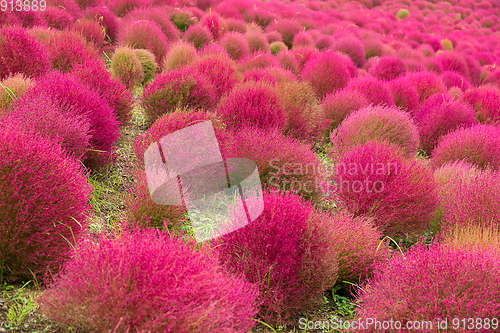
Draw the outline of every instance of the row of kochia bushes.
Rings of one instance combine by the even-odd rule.
[[[90,7],[83,15],[89,20],[67,30],[37,28],[25,29],[8,13],[12,26],[0,28],[1,129],[0,136],[0,277],[9,281],[37,277],[46,283],[39,304],[50,319],[100,332],[248,332],[258,319],[271,324],[296,323],[297,315],[321,302],[324,291],[336,283],[360,285],[358,317],[394,320],[427,320],[458,317],[493,318],[499,311],[498,253],[500,130],[496,124],[500,116],[499,71],[490,73],[496,52],[471,51],[452,40],[443,41],[408,33],[401,40],[383,43],[383,37],[368,38],[367,29],[344,29],[337,34],[300,32],[295,21],[254,20],[253,25],[224,19],[215,12],[204,13],[200,23],[158,8],[139,9],[122,18],[120,29],[109,10]],[[224,158],[244,157],[256,162],[264,189],[264,214],[244,228],[199,246],[183,231],[189,223],[184,206],[158,206],[150,198],[144,170],[143,154],[150,144],[179,129],[202,120],[211,120]],[[136,102],[150,127],[147,132],[134,140],[137,178],[126,200],[125,216],[120,229],[87,236],[92,190],[87,181],[88,173],[113,162],[120,131],[131,122],[136,87],[144,87]],[[408,252],[394,251],[381,239],[420,235],[441,231],[429,248],[422,241]],[[312,150],[318,141],[326,146],[333,165],[326,166]],[[96,51],[112,48],[109,71]],[[119,41],[119,48],[98,38],[102,24],[109,39]],[[321,208],[326,198],[335,204],[335,209]],[[399,29],[403,23],[386,19]]]

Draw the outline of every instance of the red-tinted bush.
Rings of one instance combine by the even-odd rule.
[[[214,105],[214,87],[206,76],[197,72],[190,68],[182,68],[174,70],[168,71],[156,77],[154,81],[144,89],[140,102],[144,110],[145,115],[148,121],[152,123],[162,115],[173,111],[178,107],[185,107],[207,109]]]
[[[245,57],[249,54],[249,47],[247,39],[240,33],[232,32],[224,35],[220,41],[220,45],[223,47],[233,60],[237,60],[241,59]]]
[[[500,306],[496,300],[500,297],[500,292],[496,286],[500,283],[500,266],[497,252],[478,249],[461,248],[454,249],[444,245],[434,244],[429,248],[423,242],[412,247],[410,251],[402,256],[396,256],[390,262],[377,265],[374,277],[364,285],[359,296],[360,306],[356,316],[361,322],[365,322],[368,318],[375,318],[382,323],[392,321],[401,323],[401,327],[412,326],[416,323],[432,322],[434,324],[443,322],[444,318],[456,318],[461,320],[467,318],[492,318],[500,310]],[[381,329],[381,325],[374,326],[361,331],[366,332],[398,332],[398,329]],[[460,326],[459,332],[468,332]]]
[[[136,49],[146,49],[152,52],[155,56],[158,63],[161,63],[169,49],[169,45],[167,37],[162,31],[156,22],[148,20],[138,20],[140,21],[132,22],[122,29],[119,38],[119,43],[123,46],[127,46]]]
[[[304,32],[299,32],[294,36],[293,40],[292,45],[294,48],[302,46],[315,47],[315,43],[313,39],[308,33]]]
[[[380,104],[392,106],[396,104],[395,103],[392,94],[386,83],[378,80],[372,77],[367,76],[365,77],[359,77],[353,80],[346,86],[345,90],[353,90],[358,92],[364,95],[369,102],[376,104]]]
[[[90,19],[78,19],[73,26],[73,30],[77,32],[83,36],[88,43],[92,43],[96,48],[100,48],[103,44],[106,36],[105,34],[105,30],[96,20]]]
[[[216,13],[211,11],[203,17],[200,22],[200,25],[208,29],[212,36],[213,40],[219,40],[223,35],[223,34],[227,32],[227,27],[223,18]]]
[[[211,33],[206,27],[198,24],[199,25],[193,25],[188,28],[184,34],[182,39],[187,42],[192,44],[198,49],[202,49],[205,45],[209,45],[213,40]]]
[[[470,128],[460,129],[443,136],[432,154],[432,163],[436,168],[448,162],[453,161],[463,160],[476,166],[483,169],[489,167],[495,170],[500,169],[500,130],[497,126],[491,125],[477,125]]]
[[[302,71],[302,79],[310,83],[314,90],[317,97],[321,99],[328,94],[345,87],[350,80],[350,76],[346,64],[341,56],[332,52],[326,52],[319,55],[307,63]]]
[[[358,39],[353,36],[346,36],[338,39],[333,43],[332,49],[347,54],[357,67],[361,68],[364,64],[366,59],[364,47],[363,43]]]
[[[295,55],[296,61],[298,65],[299,70],[301,71],[304,69],[305,65],[315,58],[319,55],[320,55],[320,52],[314,48],[305,46],[303,47],[299,47],[292,50],[293,54]],[[341,52],[336,54],[341,55]]]
[[[299,68],[295,55],[292,51],[283,49],[276,54],[276,58],[279,62],[282,68],[288,70],[297,75],[299,74]]]
[[[350,150],[354,147],[363,145],[370,140],[375,140],[388,142],[395,145],[402,150],[408,158],[413,158],[416,154],[420,142],[418,129],[415,123],[408,113],[395,107],[377,106],[372,105],[360,109],[350,114],[341,124],[337,129],[330,134],[330,139],[332,143],[332,158],[335,159],[346,154]]]
[[[441,79],[446,87],[449,89],[452,87],[456,87],[460,88],[463,92],[467,91],[470,87],[470,84],[468,80],[464,77],[456,72],[448,71],[444,71],[440,76]]]
[[[107,0],[107,6],[115,15],[119,17],[123,17],[127,14],[134,10],[134,9],[143,7],[147,7],[153,2],[150,0]]]
[[[340,203],[357,216],[364,215],[374,218],[374,222],[386,235],[399,236],[408,233],[420,233],[428,227],[438,203],[437,188],[430,169],[419,160],[404,158],[398,148],[385,142],[373,141],[368,141],[365,145],[354,148],[336,162],[334,180],[337,187],[336,195]]]
[[[293,45],[293,40],[294,36],[302,30],[301,24],[296,21],[292,20],[283,19],[274,21],[269,25],[267,26],[266,31],[268,32],[272,31],[276,31],[282,35],[282,41],[286,44],[289,49],[291,49]]]
[[[34,86],[35,82],[21,74],[16,74],[18,75],[10,76],[0,82],[0,116],[2,112],[9,111],[11,108],[13,103],[19,96],[24,94],[28,89]]]
[[[115,15],[106,7],[88,7],[83,13],[83,17],[91,19],[97,21],[100,25],[104,27],[106,36],[108,37],[111,44],[115,43],[117,41],[118,33],[118,21]]]
[[[174,43],[179,40],[180,31],[179,31],[171,20],[168,12],[165,8],[159,7],[150,7],[148,8],[139,8],[135,9],[129,14],[124,18],[124,21],[132,23],[133,22],[141,20],[149,20],[154,21],[165,35],[170,43]]]
[[[332,241],[336,236],[329,227],[335,221],[330,221],[327,216],[315,211],[312,205],[306,202],[299,196],[291,194],[267,193],[263,197],[264,209],[262,214],[245,227],[223,236],[217,240],[217,248],[221,260],[231,272],[244,275],[248,281],[256,284],[260,290],[258,300],[260,304],[259,316],[266,322],[280,324],[291,322],[293,317],[311,305],[317,304],[325,289],[333,285],[337,277],[338,264],[336,249]]]
[[[419,101],[421,103],[430,96],[439,92],[443,92],[447,89],[442,82],[436,74],[431,72],[418,72],[406,76],[406,79],[413,83],[418,95]]]
[[[492,87],[484,86],[486,87],[480,87],[476,89],[472,89],[466,92],[463,96],[461,100],[466,103],[467,103],[473,107],[476,113],[477,117],[480,122],[487,123],[497,123],[500,119],[500,92],[496,89]]]
[[[24,29],[17,27],[2,27],[0,30],[0,80],[17,73],[21,73],[32,78],[40,76],[46,73],[50,67],[47,53],[39,42],[33,37],[28,34]]]
[[[196,48],[192,44],[180,41],[172,45],[172,46],[166,55],[163,61],[162,67],[163,71],[166,71],[186,66],[191,64],[199,59]]]
[[[470,73],[466,62],[464,56],[459,53],[452,51],[444,51],[435,56],[440,60],[443,66],[444,71],[452,71],[456,72],[466,78],[470,80]]]
[[[279,66],[279,63],[275,56],[270,53],[257,52],[252,54],[251,54],[244,58],[239,61],[238,65],[238,69],[242,72],[254,69],[261,68],[271,67],[275,67]]]
[[[89,330],[103,332],[175,332],[184,333],[196,331],[216,332],[248,332],[254,324],[252,318],[256,313],[256,288],[247,282],[224,271],[218,263],[218,257],[196,250],[196,242],[170,237],[167,231],[160,232],[153,229],[142,230],[135,227],[132,231],[124,231],[118,234],[100,234],[96,242],[89,239],[82,241],[60,275],[56,277],[40,299],[42,309],[49,318],[71,325],[77,325]]]
[[[226,97],[222,99],[217,107],[217,112],[230,130],[236,130],[246,127],[255,127],[264,129],[275,128],[282,129],[286,121],[285,113],[280,104],[280,97],[274,87],[261,83],[254,83],[250,82],[236,86]]]
[[[389,87],[393,95],[395,105],[401,108],[405,109],[412,114],[413,114],[418,110],[419,106],[419,100],[418,96],[417,91],[411,81],[404,78],[399,78],[389,82]]]
[[[364,106],[367,106],[369,103],[363,94],[356,91],[348,90],[342,90],[332,94],[328,94],[321,102],[321,106],[325,114],[326,118],[331,121],[330,128],[336,128],[347,116],[353,112],[358,110]]]
[[[482,83],[483,85],[490,84],[494,85],[498,89],[500,89],[500,70],[496,70],[487,76]]]
[[[270,52],[270,47],[268,42],[266,38],[262,33],[253,31],[248,31],[245,36],[248,42],[249,50],[250,53],[259,52]]]
[[[49,6],[43,11],[41,11],[41,15],[44,21],[48,27],[57,29],[62,30],[71,28],[73,25],[73,16],[67,11],[63,9]]]
[[[86,180],[79,163],[62,151],[60,146],[51,142],[34,131],[23,126],[1,120],[0,143],[0,183],[2,187],[0,194],[0,271],[3,278],[12,279],[23,278],[33,278],[32,271],[39,278],[50,271],[57,272],[62,264],[70,255],[71,247],[83,234],[88,223],[87,218],[91,189]]]
[[[405,63],[400,58],[393,56],[382,56],[369,68],[369,73],[381,80],[389,81],[394,79],[405,74],[407,70]]]

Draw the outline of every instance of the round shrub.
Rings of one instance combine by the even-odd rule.
[[[205,75],[198,73],[191,69],[184,68],[168,71],[156,77],[154,81],[144,89],[140,102],[148,122],[152,123],[162,115],[173,111],[178,107],[207,108],[213,107],[214,101],[214,88]]]
[[[429,247],[423,243],[418,243],[402,256],[396,256],[390,262],[378,265],[373,278],[361,290],[359,297],[361,307],[357,312],[357,316],[362,322],[369,318],[376,318],[381,322],[392,320],[401,322],[401,327],[406,327],[408,322],[442,322],[444,318],[492,318],[499,310],[499,306],[496,301],[500,295],[498,288],[500,268],[497,252],[492,250],[474,249],[465,247],[455,248],[445,245],[433,244]],[[397,330],[376,329],[372,327],[369,332],[397,332]]]
[[[315,43],[313,39],[308,33],[304,32],[299,32],[294,36],[293,40],[292,45],[295,49],[297,47],[304,46],[315,47]]]
[[[460,127],[469,127],[477,124],[474,111],[470,106],[461,102],[452,100],[450,97],[445,97],[441,94],[437,94],[424,102],[416,116],[418,122],[422,148],[428,155],[435,148],[442,136]]]
[[[13,103],[19,96],[24,94],[26,90],[34,86],[34,82],[30,79],[21,74],[16,74],[18,75],[10,76],[0,82],[0,114],[4,111],[8,111],[11,107]]]
[[[227,27],[224,20],[221,16],[214,12],[211,11],[202,18],[200,22],[200,26],[207,28],[211,35],[213,39],[218,41],[223,35],[223,34],[227,32]]]
[[[340,204],[346,208],[356,216],[363,215],[374,218],[374,222],[386,236],[401,236],[408,233],[415,234],[423,232],[428,226],[438,205],[438,199],[436,185],[430,169],[419,160],[404,158],[403,153],[396,147],[386,142],[374,141],[368,141],[362,146],[355,147],[336,162],[334,180],[337,187],[336,194]]]
[[[51,6],[47,6],[45,10],[41,12],[41,15],[47,26],[47,27],[62,30],[66,29],[70,29],[73,25],[73,16],[69,12],[64,9],[58,8]]]
[[[435,167],[439,167],[448,162],[462,160],[483,169],[490,167],[494,170],[498,170],[500,166],[500,131],[498,127],[493,125],[478,125],[468,128],[459,129],[442,137],[436,148],[432,151],[432,162]]]
[[[496,124],[500,119],[500,92],[496,89],[492,87],[485,86],[474,89],[469,90],[464,94],[461,101],[470,105],[474,108],[478,120],[483,123],[489,123]]]
[[[135,53],[141,64],[142,70],[144,75],[144,79],[140,84],[145,85],[153,79],[156,75],[157,67],[156,59],[153,53],[147,50],[141,49],[135,49]]]
[[[178,42],[172,46],[169,51],[166,55],[163,61],[162,67],[163,71],[166,71],[186,66],[196,61],[199,57],[197,53],[197,49],[192,45],[188,43],[184,42]]]
[[[490,84],[496,86],[497,89],[500,89],[500,70],[496,70],[491,73],[483,80],[482,84],[485,85]]]
[[[223,47],[233,60],[237,60],[241,59],[245,57],[249,54],[249,47],[247,39],[245,36],[240,33],[235,32],[226,33],[222,38],[219,43]]]
[[[377,38],[368,38],[363,40],[365,51],[365,55],[366,59],[367,59],[378,56],[379,57],[385,54],[385,45]]]
[[[82,10],[89,7],[96,7],[103,6],[105,2],[104,0],[78,0],[77,2],[79,6]]]
[[[435,94],[439,92],[443,92],[447,89],[442,82],[436,74],[432,72],[419,72],[407,75],[406,78],[412,82],[416,90],[418,95],[419,101],[421,103],[430,96]]]
[[[101,98],[107,102],[114,112],[122,127],[128,125],[132,118],[132,112],[134,101],[132,95],[120,81],[112,77],[102,62],[98,61],[91,61],[75,65],[72,72],[82,83],[86,84],[88,88],[97,92]]]
[[[448,39],[446,38],[441,40],[441,45],[444,50],[452,51],[454,47],[453,48],[453,43]]]
[[[110,43],[114,44],[117,40],[118,34],[118,24],[119,26],[118,20],[116,17],[107,7],[103,6],[104,7],[90,7],[86,9],[83,13],[83,17],[91,19],[98,22],[105,30],[105,34],[109,39]]]
[[[317,304],[326,289],[336,282],[338,267],[337,254],[332,240],[336,238],[329,226],[330,222],[323,214],[314,211],[314,207],[295,194],[265,193],[263,197],[264,210],[260,216],[246,226],[219,238],[216,242],[221,261],[232,273],[244,275],[246,279],[259,287],[259,317],[265,322],[279,325],[292,322],[294,317],[310,306]]]
[[[61,145],[64,150],[69,154],[78,159],[82,159],[89,148],[91,136],[90,129],[91,125],[88,117],[77,112],[73,106],[68,106],[60,105],[56,99],[46,94],[41,94],[27,99],[25,98],[17,101],[9,112],[9,116],[24,127],[32,129],[44,136],[49,137],[53,141]]]
[[[319,50],[321,50],[329,48],[333,45],[333,39],[332,37],[328,35],[322,34],[316,39],[315,43],[315,47]]]
[[[120,45],[130,47],[136,49],[146,49],[152,52],[159,63],[161,63],[169,49],[169,45],[167,37],[162,31],[156,22],[145,20],[139,20],[124,27],[120,34],[119,39]]]
[[[412,158],[416,155],[420,141],[419,136],[418,129],[415,123],[408,113],[395,107],[377,106],[372,105],[360,109],[350,114],[341,124],[337,129],[330,134],[331,147],[334,160],[335,159],[343,156],[354,147],[363,145],[369,140],[375,140],[388,142],[395,145],[401,149],[408,158]]]
[[[232,32],[245,33],[247,29],[245,20],[227,17],[225,17],[228,32]]]
[[[410,12],[406,9],[401,9],[397,12],[396,17],[399,19],[404,19],[410,16]]]
[[[266,31],[268,32],[272,31],[276,31],[281,34],[282,40],[289,49],[291,49],[293,45],[293,39],[296,34],[303,30],[302,26],[299,22],[292,20],[283,19],[281,20],[274,20],[271,24],[267,26]]]
[[[196,19],[193,14],[193,13],[188,10],[189,9],[175,9],[170,11],[169,13],[170,19],[176,27],[176,28],[182,32],[185,32],[188,28],[196,23]]]
[[[441,73],[440,77],[446,87],[449,89],[453,87],[457,87],[459,88],[464,92],[470,89],[470,84],[468,80],[464,77],[456,72],[448,71],[443,71],[445,72]]]
[[[237,130],[246,127],[255,127],[264,129],[275,128],[283,128],[286,121],[285,113],[280,104],[280,97],[276,90],[272,87],[263,83],[255,83],[249,82],[237,86],[225,97],[220,101],[217,107],[217,113],[230,130]]]
[[[411,81],[404,78],[399,78],[389,82],[388,84],[391,91],[394,99],[395,105],[406,110],[412,114],[415,114],[419,107],[419,100],[418,96],[417,91]]]
[[[18,11],[16,8],[13,13],[16,15],[19,22],[22,27],[27,29],[39,26],[43,26],[45,25],[43,19],[41,15],[41,11],[28,10],[26,11],[22,10]]]
[[[115,15],[119,17],[123,17],[137,8],[145,7],[151,4],[151,1],[147,0],[109,0],[106,4],[110,11],[112,11]]]
[[[280,41],[274,41],[276,42],[272,42],[269,46],[270,48],[270,52],[274,55],[278,54],[280,51],[284,50],[288,50],[287,46],[282,42]]]
[[[186,31],[183,36],[183,40],[190,43],[194,45],[198,50],[209,44],[213,41],[213,38],[210,31],[204,26],[197,24],[198,25],[193,25],[189,27]]]
[[[86,155],[85,164],[90,167],[95,167],[109,164],[112,160],[115,147],[115,143],[120,136],[120,130],[118,121],[113,111],[104,99],[101,98],[97,92],[91,90],[72,75],[54,72],[49,74],[39,81],[34,88],[30,90],[20,98],[19,102],[27,101],[42,94],[46,94],[62,108],[74,107],[76,114],[89,119],[90,123],[90,132],[92,136],[90,140],[90,150]]]
[[[382,56],[369,68],[369,73],[381,80],[389,81],[394,79],[405,74],[407,70],[405,63],[400,58],[393,56]]]
[[[76,31],[82,35],[88,43],[92,43],[95,47],[100,48],[103,44],[106,36],[105,33],[105,29],[96,21],[92,19],[78,19],[75,23],[72,30]]]
[[[238,62],[238,68],[240,72],[243,72],[254,69],[271,67],[275,67],[279,66],[278,59],[270,53],[258,52],[251,54],[246,57],[242,59]]]
[[[215,101],[219,101],[219,99],[228,94],[241,79],[240,75],[237,71],[236,66],[233,61],[226,56],[214,54],[205,56],[193,64],[192,67],[195,71],[206,76],[213,85],[214,87]]]
[[[0,81],[11,75],[19,73],[31,78],[35,78],[44,74],[49,70],[50,66],[47,53],[41,44],[25,30],[19,27],[0,27]]]
[[[32,271],[39,279],[50,271],[57,272],[64,261],[69,258],[72,244],[82,236],[88,223],[87,218],[90,208],[87,202],[91,197],[91,189],[78,162],[64,153],[59,146],[31,130],[22,129],[20,125],[2,120],[0,135],[0,182],[2,189],[0,193],[0,247],[2,251],[0,257],[0,269],[3,277],[12,280],[33,278]]]
[[[122,20],[129,23],[141,20],[147,20],[154,21],[165,35],[169,41],[173,43],[179,40],[179,31],[170,19],[169,15],[167,10],[161,7],[153,7],[143,8],[139,8],[135,9]]]
[[[297,81],[297,77],[291,72],[280,67],[266,67],[268,68],[250,70],[243,73],[243,82],[249,82],[249,81],[266,83],[274,87],[277,87],[277,85],[282,85],[293,81],[293,82]],[[313,98],[315,96],[310,96]],[[314,91],[312,94],[314,95]]]
[[[436,55],[436,58],[442,63],[444,71],[451,71],[456,72],[466,78],[470,80],[470,75],[468,67],[464,57],[459,53],[452,51],[444,51]]]
[[[302,79],[310,83],[314,90],[317,97],[321,99],[328,94],[345,87],[350,80],[350,76],[345,62],[340,55],[330,52],[326,52],[319,55],[307,63],[302,71]]]
[[[133,49],[126,47],[121,47],[116,49],[111,59],[111,72],[114,77],[119,79],[129,90],[134,91],[139,84],[144,80],[144,74],[141,63]]]
[[[364,106],[367,106],[369,103],[363,94],[356,91],[348,90],[342,90],[335,93],[329,94],[321,101],[321,106],[326,117],[330,122],[330,129],[336,128],[347,116],[353,112],[358,110]]]
[[[299,72],[299,66],[293,52],[286,49],[283,49],[276,54],[276,58],[281,66],[283,68],[290,71],[298,76]]]
[[[331,49],[347,54],[357,67],[362,68],[366,60],[365,52],[363,43],[358,39],[352,36],[346,36],[340,38],[336,40]]]
[[[247,32],[245,36],[248,42],[249,50],[250,53],[261,52],[270,52],[270,47],[268,42],[266,38],[262,33],[249,31],[251,32]]]
[[[314,48],[303,46],[305,47],[301,47],[293,49],[292,52],[294,53],[299,70],[301,71],[304,69],[305,65],[315,58],[320,55],[320,52]],[[335,53],[340,57],[343,55],[348,56],[342,53]]]
[[[229,274],[218,263],[217,256],[209,255],[203,250],[196,250],[196,243],[169,236],[167,231],[133,229],[114,234],[105,233],[98,235],[96,243],[90,239],[80,242],[71,259],[42,295],[40,301],[43,312],[50,318],[69,325],[83,327],[88,330],[103,332],[187,332],[202,331],[233,332],[248,332],[255,323],[252,319],[256,312],[256,288],[241,278]]]
[[[345,90],[352,90],[357,91],[365,96],[368,101],[375,104],[382,104],[386,105],[391,106],[395,105],[395,103],[390,90],[384,82],[380,81],[372,77],[366,76],[364,77],[359,77],[353,80],[346,86]]]

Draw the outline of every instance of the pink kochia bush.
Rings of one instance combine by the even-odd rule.
[[[2,190],[0,194],[0,279],[32,278],[30,270],[39,278],[50,271],[57,272],[64,260],[69,257],[72,244],[79,239],[88,223],[87,216],[90,208],[87,203],[90,198],[91,189],[79,163],[64,152],[60,146],[23,125],[2,119],[0,123],[0,157],[0,183]]]
[[[196,332],[248,332],[255,323],[252,319],[256,312],[256,287],[242,279],[225,272],[219,264],[215,253],[206,254],[205,249],[196,250],[196,243],[192,240],[184,240],[169,236],[167,231],[134,228],[114,234],[99,234],[97,241],[86,239],[81,242],[59,276],[58,275],[40,298],[41,308],[49,318],[71,325],[77,325],[94,332],[177,332],[181,333]]]
[[[404,78],[397,78],[389,82],[389,87],[393,95],[394,101],[396,106],[400,107],[405,109],[412,114],[415,114],[419,107],[419,99],[417,91],[412,83],[408,80]]]
[[[205,75],[201,74],[190,68],[182,68],[174,70],[168,71],[156,77],[154,81],[144,89],[142,98],[140,102],[144,110],[147,120],[152,123],[163,114],[172,112],[178,107],[209,108],[213,106],[214,102],[214,86]]]
[[[390,262],[378,264],[374,276],[361,290],[359,297],[359,302],[361,306],[357,312],[357,318],[362,322],[366,322],[367,318],[377,318],[377,322],[399,321],[404,329],[408,322],[432,322],[434,327],[445,319],[456,318],[462,323],[469,318],[494,318],[500,312],[500,290],[498,286],[500,282],[500,262],[498,258],[498,254],[491,250],[487,250],[468,248],[452,248],[445,245],[433,244],[428,248],[424,243],[419,243],[403,256],[394,257]],[[382,329],[380,325],[373,325],[362,332],[402,332],[397,329]],[[458,332],[471,332],[460,325]],[[434,332],[434,328],[425,332]]]
[[[221,261],[231,272],[244,275],[246,279],[259,287],[260,318],[265,322],[280,324],[292,322],[294,316],[320,300],[324,290],[332,286],[336,282],[338,269],[337,252],[333,242],[335,235],[329,227],[327,218],[321,213],[315,211],[312,204],[304,201],[302,197],[289,193],[264,193],[264,211],[260,216],[246,226],[219,238],[216,242]]]
[[[280,104],[280,98],[275,88],[263,83],[248,82],[250,83],[241,84],[235,87],[226,97],[222,99],[217,107],[217,114],[219,114],[230,130],[235,130],[246,127],[255,127],[264,129],[275,128],[283,128],[286,121],[285,113]]]
[[[346,36],[340,38],[336,40],[331,49],[347,54],[357,67],[362,68],[366,60],[364,46],[360,40],[353,36]]]
[[[340,55],[332,52],[324,52],[313,59],[306,64],[302,71],[302,79],[310,83],[316,93],[317,97],[321,99],[328,94],[345,87],[350,80],[351,77],[348,71],[346,63]]]
[[[500,91],[492,87],[484,86],[486,87],[480,87],[476,89],[472,89],[466,92],[463,96],[461,100],[466,103],[472,106],[476,112],[477,118],[480,122],[485,123],[489,123],[493,124],[497,123],[500,119]]]
[[[332,158],[335,159],[346,154],[350,150],[354,147],[363,145],[367,140],[375,140],[388,142],[397,145],[409,159],[415,156],[420,142],[417,126],[408,113],[395,107],[373,106],[364,107],[348,116],[337,129],[330,134],[330,139],[332,143]]]
[[[146,49],[152,52],[157,60],[158,64],[162,62],[164,57],[169,49],[169,41],[156,22],[148,20],[138,20],[140,21],[133,22],[126,26],[122,29],[119,37],[119,41],[121,45],[130,47],[136,49]]]
[[[90,147],[93,151],[87,153],[85,162],[87,166],[97,167],[109,164],[112,160],[116,141],[120,135],[120,130],[118,121],[113,111],[103,98],[101,98],[97,92],[91,90],[70,74],[65,74],[54,72],[49,74],[39,81],[35,87],[22,96],[22,100],[28,100],[42,94],[46,94],[51,97],[53,101],[57,101],[59,107],[64,108],[73,107],[76,114],[89,118],[90,124],[90,132],[91,136],[90,143]]]
[[[370,67],[369,72],[374,76],[381,80],[389,81],[400,76],[405,74],[407,70],[406,66],[402,59],[394,56],[382,56]]]
[[[439,92],[444,92],[446,89],[446,87],[441,80],[435,73],[429,72],[416,72],[418,73],[413,73],[406,76],[406,79],[413,83],[418,95],[419,101],[421,103],[430,96]]]
[[[476,166],[481,169],[485,169],[489,167],[497,171],[500,167],[500,128],[493,125],[477,125],[472,127],[459,129],[442,137],[432,154],[432,164],[437,167],[444,165],[446,162],[463,160]]]
[[[14,74],[21,73],[28,77],[34,78],[45,74],[50,68],[47,52],[40,43],[25,30],[18,27],[2,27],[0,30],[0,80],[4,79],[9,76]]]
[[[336,163],[334,180],[336,185],[336,195],[340,203],[357,216],[364,215],[374,218],[374,222],[386,235],[395,236],[407,233],[418,233],[424,231],[428,226],[438,203],[437,188],[431,170],[419,160],[405,158],[397,147],[385,142],[369,141],[364,145],[355,147]]]
[[[321,106],[327,119],[331,120],[330,129],[336,128],[345,118],[347,116],[351,113],[358,110],[364,106],[367,106],[369,103],[362,93],[351,90],[342,90],[335,93],[329,94],[321,101]]]
[[[376,104],[382,104],[390,106],[394,106],[395,104],[392,94],[386,83],[379,80],[375,78],[367,76],[368,77],[359,77],[353,80],[347,85],[346,90],[352,90],[357,91],[363,94],[369,102]]]

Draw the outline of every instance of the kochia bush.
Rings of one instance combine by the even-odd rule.
[[[466,92],[462,97],[461,101],[466,103],[470,105],[474,108],[478,120],[483,123],[489,123],[493,124],[497,123],[500,119],[500,91],[492,87],[484,86],[476,89],[472,89]]]
[[[90,239],[82,241],[60,275],[56,277],[49,287],[42,295],[40,301],[43,312],[50,318],[71,325],[79,325],[89,330],[103,332],[175,332],[184,333],[197,331],[214,332],[248,332],[255,323],[252,319],[256,312],[256,288],[241,278],[231,275],[223,270],[214,254],[209,255],[202,250],[196,251],[196,242],[172,237],[165,231],[134,228],[132,231],[125,230],[120,233],[99,235],[96,242]]]
[[[386,83],[372,77],[367,76],[365,77],[359,77],[353,80],[346,86],[345,90],[353,90],[359,92],[365,96],[368,101],[377,105],[384,104],[382,105],[394,106],[395,104],[392,94]]]
[[[336,128],[349,114],[369,104],[364,95],[357,91],[349,90],[344,89],[335,93],[329,94],[321,101],[321,106],[325,114],[326,118],[330,120],[330,129]]]
[[[152,52],[155,56],[158,62],[161,63],[169,48],[169,41],[156,22],[147,20],[138,20],[140,21],[132,22],[122,29],[119,37],[119,41],[121,45],[130,47],[136,49],[146,49]]]
[[[407,70],[406,66],[402,59],[394,56],[382,56],[370,67],[369,72],[374,76],[381,80],[389,81],[394,79],[405,74]]]
[[[130,48],[126,47],[120,47],[115,50],[111,59],[111,72],[114,77],[119,79],[129,90],[134,91],[137,86],[144,80],[144,74],[141,63],[134,50]]]
[[[25,91],[34,86],[35,83],[30,79],[21,74],[16,75],[7,77],[7,78],[0,82],[0,114],[10,108],[15,100],[21,95],[25,94]]]
[[[90,212],[88,204],[91,190],[79,163],[62,151],[60,146],[51,142],[34,131],[12,122],[8,122],[3,119],[0,123],[2,130],[0,134],[0,182],[2,189],[0,193],[0,275],[1,279],[33,278],[30,269],[39,278],[50,271],[57,272],[61,265],[70,255],[72,244],[82,236],[88,223],[86,215]]]
[[[163,71],[166,71],[186,66],[196,61],[199,57],[197,53],[197,49],[192,45],[188,43],[184,42],[178,42],[171,46],[169,51],[166,55],[163,61],[162,66]]]

